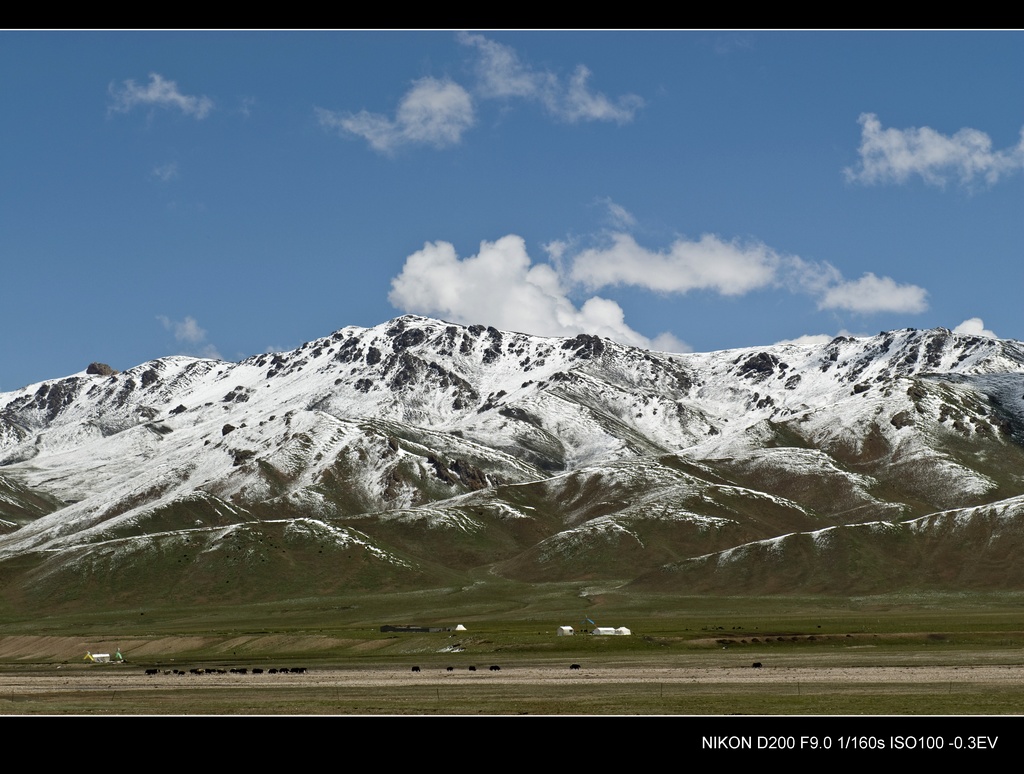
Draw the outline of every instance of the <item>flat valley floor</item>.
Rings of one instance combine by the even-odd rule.
[[[1010,716],[1024,714],[1024,593],[932,594],[862,597],[718,597],[636,594],[574,584],[519,584],[491,580],[469,588],[292,600],[245,605],[124,608],[44,614],[34,611],[0,617],[0,715],[149,715],[520,716],[550,715],[853,716]],[[557,624],[579,622],[583,616],[611,624],[629,624],[635,635],[627,637],[555,636]],[[380,632],[381,623],[415,623],[452,628],[430,633]],[[91,664],[82,661],[86,652],[113,653],[119,649],[127,663]]]

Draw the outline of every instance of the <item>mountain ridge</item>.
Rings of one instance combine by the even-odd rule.
[[[307,572],[332,583],[365,576],[389,587],[436,582],[482,567],[529,581],[611,578],[673,588],[684,576],[716,592],[750,591],[764,571],[709,570],[707,557],[730,550],[753,565],[768,566],[757,545],[790,535],[934,518],[930,529],[899,527],[918,543],[940,532],[937,513],[1004,505],[1015,514],[1024,482],[1024,344],[939,330],[906,329],[808,346],[789,343],[705,353],[672,354],[646,351],[592,336],[545,338],[406,315],[368,329],[349,326],[289,351],[256,355],[235,363],[182,356],[159,358],[119,372],[96,368],[0,394],[0,562],[34,567],[11,582],[20,589],[34,577],[75,578],[90,561],[98,572],[122,572],[112,541],[126,557],[156,551],[150,570],[173,577],[181,594],[198,557],[186,552],[168,564],[178,534],[212,549],[228,534],[247,535],[255,557],[274,533],[297,581]],[[840,591],[849,573],[812,581],[793,571],[791,591],[810,586]],[[993,572],[955,575],[1002,588],[1023,578]],[[858,550],[900,560],[893,552],[857,535]],[[235,565],[211,563],[203,572],[230,582]],[[347,552],[338,567],[308,551],[322,551]],[[908,582],[900,573],[882,573],[889,585]],[[374,570],[344,569],[358,556]]]

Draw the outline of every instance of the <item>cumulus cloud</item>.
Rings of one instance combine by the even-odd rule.
[[[866,184],[885,183],[905,183],[911,176],[918,175],[928,184],[942,186],[955,177],[961,185],[969,186],[978,179],[993,185],[1002,177],[1024,169],[1024,128],[1019,144],[994,152],[991,139],[986,133],[966,127],[951,135],[944,135],[928,127],[902,129],[883,128],[876,114],[864,113],[859,119],[862,129],[859,166],[844,169],[847,180]]]
[[[715,235],[706,234],[696,241],[678,239],[665,251],[654,251],[640,246],[631,235],[624,233],[611,234],[611,244],[600,248],[586,249],[574,257],[571,278],[590,289],[609,286],[630,285],[668,293],[685,293],[691,290],[712,290],[725,295],[740,295],[772,283],[781,259],[773,250],[758,242],[746,244],[724,241]]]
[[[827,289],[818,302],[818,309],[835,309],[863,313],[895,312],[920,313],[927,309],[927,290],[915,285],[898,283],[890,277],[879,277],[868,271],[860,279],[851,281],[845,280]]]
[[[160,314],[157,318],[166,330],[171,331],[177,343],[182,346],[181,354],[185,354],[216,359],[223,359],[215,346],[207,341],[207,333],[205,329],[201,328],[195,318],[188,316],[179,321],[174,321]]]
[[[533,263],[522,238],[511,234],[492,242],[482,242],[477,254],[461,259],[450,242],[427,242],[422,249],[408,256],[400,274],[392,280],[389,301],[404,312],[435,316],[466,324],[483,323],[505,329],[546,336],[571,336],[582,332],[604,336],[623,343],[661,351],[688,352],[692,348],[669,331],[650,338],[629,327],[621,306],[615,301],[593,294],[577,307],[569,294],[625,285],[679,296],[696,290],[737,297],[765,288],[782,289],[816,298],[818,309],[844,310],[862,314],[885,312],[917,313],[927,309],[925,289],[868,273],[857,280],[848,280],[832,265],[782,254],[757,241],[726,240],[709,233],[697,240],[677,239],[667,250],[642,248],[629,233],[603,234],[604,246],[579,250],[573,243],[556,240],[544,246],[549,262]],[[793,344],[808,345],[831,339],[817,336],[790,340]]]
[[[663,332],[654,337],[651,341],[648,349],[661,352],[681,353],[692,352],[693,347],[670,332]]]
[[[779,340],[776,344],[800,346],[803,347],[812,347],[827,344],[837,337],[863,338],[871,336],[870,334],[862,333],[856,333],[843,328],[838,331],[835,335],[823,334],[811,334],[803,335],[790,339]]]
[[[826,334],[805,334],[792,339],[786,339],[776,342],[776,344],[783,345],[791,345],[803,347],[812,347],[827,344],[835,338]]]
[[[922,312],[927,308],[926,291],[918,286],[897,284],[893,279],[868,273],[856,281],[846,280],[838,269],[826,262],[807,261],[797,256],[781,254],[759,241],[725,240],[714,234],[704,234],[697,240],[679,238],[666,250],[651,250],[638,244],[631,234],[612,233],[606,246],[584,249],[572,258],[569,277],[591,290],[626,285],[671,294],[685,294],[691,291],[707,291],[726,296],[740,296],[759,289],[779,287],[818,298],[818,309],[841,309],[862,313],[893,312]]]
[[[992,330],[985,329],[982,318],[976,317],[965,320],[953,329],[954,333],[992,338],[999,338]]]
[[[482,242],[476,255],[460,259],[451,243],[441,241],[430,243],[408,257],[400,274],[392,280],[389,302],[403,311],[436,316],[462,323],[486,323],[500,328],[545,336],[569,336],[584,332],[604,336],[623,343],[648,348],[687,351],[688,347],[670,334],[663,334],[654,342],[625,324],[623,310],[616,302],[596,296],[589,298],[578,308],[568,297],[558,273],[547,263],[533,263],[520,236],[509,235],[492,242]]]
[[[475,120],[472,99],[467,91],[452,81],[426,77],[413,82],[412,86],[401,99],[394,119],[364,110],[357,113],[339,113],[319,108],[315,108],[321,127],[365,138],[375,150],[388,154],[405,144],[424,144],[439,148],[459,144],[464,132],[472,126]]]
[[[460,33],[458,39],[464,45],[475,48],[478,54],[476,65],[478,80],[477,92],[481,97],[498,99],[519,98],[540,102],[552,116],[568,123],[584,121],[609,121],[621,124],[631,122],[645,101],[635,94],[625,94],[613,101],[602,93],[591,91],[587,84],[592,72],[585,66],[580,64],[566,81],[548,70],[536,70],[523,62],[514,49],[478,34]]]
[[[139,85],[133,79],[125,80],[119,88],[113,82],[107,87],[112,101],[109,109],[114,112],[128,112],[137,106],[180,110],[184,114],[200,120],[206,117],[214,108],[214,101],[206,96],[192,96],[181,93],[175,81],[165,79],[157,73],[150,73],[150,82],[146,85]]]

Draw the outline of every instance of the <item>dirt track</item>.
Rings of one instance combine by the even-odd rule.
[[[0,672],[0,702],[9,694],[42,693],[66,690],[174,690],[179,688],[228,687],[387,687],[464,684],[555,685],[575,682],[619,684],[648,683],[726,684],[730,683],[755,684],[820,683],[841,685],[860,684],[990,684],[1024,683],[1024,665],[877,667],[706,668],[608,667],[584,668],[578,671],[553,667],[506,667],[494,672],[481,664],[474,673],[461,666],[453,672],[432,668],[417,673],[399,667],[312,669],[305,674],[166,674],[146,675],[142,667],[112,664]]]

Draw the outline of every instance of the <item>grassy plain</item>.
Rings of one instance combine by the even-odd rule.
[[[308,598],[248,605],[172,604],[105,610],[97,602],[38,615],[0,612],[0,714],[534,714],[1017,714],[1024,711],[1024,594],[1009,593],[859,597],[696,597],[633,593],[610,584],[518,584],[487,578],[467,587],[397,593]],[[555,637],[558,624],[590,629],[589,619],[603,626],[630,626],[632,637]],[[307,674],[163,674],[174,669],[285,668],[306,666]],[[451,627],[461,623],[468,631],[415,634],[380,633],[383,623]],[[119,647],[129,663],[92,666],[81,661],[86,650],[112,652]]]

